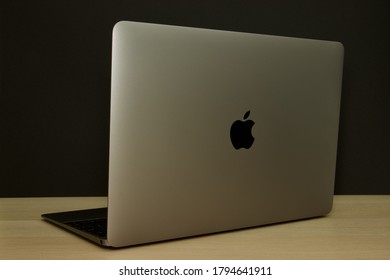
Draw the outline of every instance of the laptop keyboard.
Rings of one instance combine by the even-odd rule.
[[[107,236],[107,218],[101,218],[97,219],[85,220],[78,221],[66,222],[65,224],[72,227],[77,229],[88,233],[99,237],[105,239]]]

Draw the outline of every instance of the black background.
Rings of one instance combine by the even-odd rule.
[[[0,91],[0,196],[48,196],[107,195],[111,40],[112,27],[119,19],[268,34],[342,41],[345,47],[345,59],[338,156],[335,193],[340,194],[390,194],[390,132],[390,82],[390,1],[369,1],[339,0],[313,1],[307,0],[283,1],[279,0],[239,1],[107,1],[0,1]]]

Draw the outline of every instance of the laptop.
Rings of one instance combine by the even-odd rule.
[[[294,38],[133,22],[121,21],[113,28],[108,200],[108,208],[44,214],[43,218],[104,246],[120,247],[233,230],[326,215],[332,208],[335,174],[344,47],[338,42]]]

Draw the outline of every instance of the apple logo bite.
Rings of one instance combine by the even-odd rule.
[[[233,145],[235,149],[246,148],[244,149],[249,149],[252,145],[255,139],[252,135],[252,127],[254,126],[255,122],[252,120],[246,120],[249,116],[251,111],[247,111],[245,114],[243,119],[247,121],[237,120],[232,124],[230,131],[230,137],[232,144]]]

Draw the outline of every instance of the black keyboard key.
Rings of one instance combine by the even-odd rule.
[[[102,238],[106,238],[107,234],[107,218],[99,218],[101,219],[83,220],[79,221],[75,221],[64,223],[67,225],[77,229]]]

